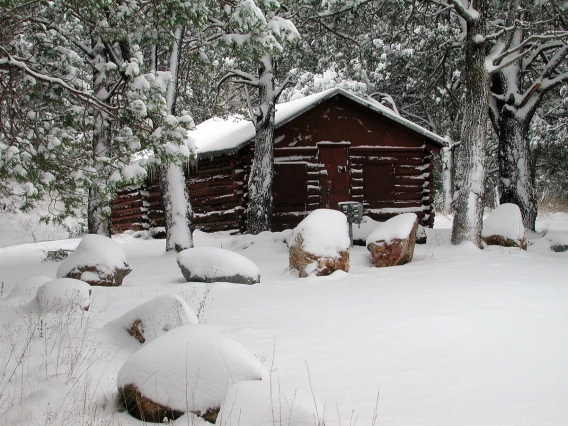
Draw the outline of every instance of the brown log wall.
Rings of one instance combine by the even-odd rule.
[[[146,199],[147,191],[145,186],[128,186],[123,188],[118,192],[117,197],[111,204],[111,228],[113,234],[121,233],[127,230],[143,230],[148,229],[148,209]]]

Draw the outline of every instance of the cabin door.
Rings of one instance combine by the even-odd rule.
[[[320,181],[322,208],[338,209],[338,202],[350,201],[349,189],[350,185],[349,176],[348,153],[350,143],[343,142],[339,143],[323,142],[317,143],[318,149],[318,158],[320,165],[324,165],[320,173]]]

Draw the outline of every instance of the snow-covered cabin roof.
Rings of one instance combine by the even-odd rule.
[[[230,117],[226,119],[218,117],[214,117],[196,126],[190,134],[196,141],[198,156],[214,156],[224,153],[234,152],[246,145],[255,137],[254,125],[248,120],[236,117]],[[389,119],[413,131],[422,135],[439,146],[447,146],[446,140],[438,135],[404,118],[377,102],[366,100],[340,88],[333,88],[322,92],[311,95],[292,101],[276,105],[275,126],[277,128],[289,122],[305,112],[336,95],[340,95]]]

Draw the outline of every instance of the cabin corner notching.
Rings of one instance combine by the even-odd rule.
[[[364,213],[376,220],[384,220],[400,213],[415,212],[424,226],[433,225],[432,192],[433,153],[437,153],[445,145],[442,138],[403,118],[384,107],[339,89],[330,90],[277,106],[276,116],[273,200],[273,231],[295,227],[308,213],[318,208],[338,209],[338,203],[344,201],[356,201],[364,203]],[[198,125],[192,135],[197,142],[198,167],[187,172],[189,192],[194,213],[193,226],[204,231],[236,229],[243,231],[245,226],[248,176],[253,155],[254,126],[249,121],[232,119],[224,120],[215,118]],[[122,232],[127,229],[159,228],[164,226],[163,209],[156,179],[149,179],[143,188],[129,187],[119,193],[112,210],[113,232]]]

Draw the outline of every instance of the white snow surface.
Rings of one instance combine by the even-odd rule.
[[[145,345],[171,330],[186,324],[199,324],[198,318],[193,311],[179,295],[163,294],[152,299],[129,311],[120,317],[108,323],[105,327],[117,329],[124,335],[128,335],[127,330],[131,328],[135,322],[139,321],[138,328],[145,340]]]
[[[392,218],[379,225],[368,237],[366,241],[367,246],[373,242],[384,241],[388,244],[394,239],[404,239],[408,238],[417,219],[417,215],[413,213],[406,213],[399,215]]]
[[[492,245],[482,250],[466,245],[454,246],[450,244],[452,216],[437,214],[434,229],[426,229],[428,244],[416,245],[413,262],[398,268],[374,268],[366,247],[350,248],[350,272],[299,279],[287,272],[289,233],[263,233],[257,236],[194,232],[197,247],[230,247],[253,261],[262,270],[263,282],[253,286],[188,283],[181,277],[175,254],[165,252],[165,240],[143,240],[125,234],[112,237],[125,251],[133,271],[120,287],[93,287],[89,312],[77,309],[62,316],[57,310],[44,314],[22,307],[0,308],[0,425],[115,426],[140,426],[144,424],[116,407],[117,373],[131,355],[147,346],[103,326],[145,302],[163,294],[182,295],[195,312],[201,309],[200,321],[252,351],[282,389],[303,388],[325,403],[326,426],[353,425],[372,425],[376,408],[376,425],[465,426],[493,425],[506,426],[565,426],[568,415],[568,327],[568,253],[555,253],[550,249],[551,241],[565,241],[568,237],[568,213],[539,214],[536,233],[527,231],[528,251]],[[75,249],[80,239],[30,243],[0,248],[0,302],[8,302],[7,296],[17,284],[34,275],[54,276],[59,263],[43,262],[46,250]],[[183,426],[208,426],[204,420],[187,415],[172,423]],[[0,233],[0,247],[13,235]],[[24,227],[13,231],[24,235]]]
[[[516,204],[506,203],[499,206],[488,216],[484,219],[483,224],[482,236],[486,237],[494,235],[499,235],[517,242],[525,238],[525,231],[520,210]]]
[[[142,394],[155,402],[183,412],[191,411],[205,413],[208,409],[220,407],[227,389],[233,384],[246,380],[257,380],[269,378],[260,361],[239,343],[231,339],[227,339],[214,329],[204,325],[186,325],[177,328],[144,346],[125,362],[119,372],[117,381],[119,388],[129,384],[135,384]]]
[[[184,250],[178,254],[177,259],[178,264],[183,265],[187,270],[191,271],[192,276],[208,278],[213,279],[238,275],[255,280],[259,279],[261,274],[259,268],[248,258],[238,253],[221,248],[211,247],[196,247]]]
[[[325,209],[317,209],[310,213],[293,231],[289,244],[295,244],[300,234],[303,241],[302,246],[304,250],[314,255],[319,256],[333,257],[338,255],[339,252],[349,250],[350,244],[348,223],[345,215],[337,210]]]
[[[105,274],[112,274],[117,269],[123,268],[128,266],[127,258],[125,253],[121,246],[110,238],[100,235],[90,234],[84,236],[77,247],[67,258],[62,261],[57,270],[57,278],[65,277],[69,272],[78,272],[80,267],[87,266],[92,266],[97,267],[97,270]],[[95,273],[84,272],[87,276],[81,278],[91,280],[99,278]]]
[[[240,382],[231,386],[226,393],[216,424],[220,426],[236,426],[240,425],[255,426],[316,426],[322,424],[324,420],[323,416],[325,411],[324,405],[310,393],[303,390],[283,388],[277,381],[260,381],[256,380]]]
[[[242,117],[231,116],[227,118],[214,117],[201,123],[194,130],[187,132],[196,142],[197,146],[196,153],[203,156],[212,155],[222,152],[238,149],[254,138],[256,131],[252,122]],[[359,104],[379,113],[384,116],[442,145],[447,145],[446,140],[439,136],[408,120],[403,118],[391,110],[375,102],[368,101],[338,87],[335,87],[327,90],[288,102],[276,105],[275,120],[276,128],[284,124],[327,99],[339,94],[348,98]]]
[[[34,299],[39,288],[45,283],[53,280],[53,278],[43,275],[37,275],[25,279],[17,284],[7,296],[6,301],[12,306],[17,306],[25,304]]]
[[[84,309],[90,306],[91,286],[83,281],[69,278],[60,278],[48,282],[39,287],[36,294],[36,298],[38,309],[42,312],[46,312],[72,306],[77,306]]]

